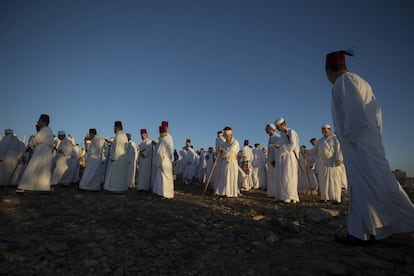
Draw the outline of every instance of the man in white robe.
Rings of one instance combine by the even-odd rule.
[[[51,179],[51,185],[56,185],[61,184],[68,185],[72,183],[73,173],[71,173],[69,165],[74,154],[73,149],[73,144],[71,140],[66,137],[66,133],[63,131],[58,131],[58,138],[60,141],[56,151],[56,162],[54,170]]]
[[[265,168],[267,160],[265,155],[260,147],[260,143],[255,143],[253,151],[252,173],[253,188],[256,189],[265,189],[266,187],[266,168]]]
[[[168,134],[168,128],[165,123],[159,127],[159,131],[160,135],[159,140],[156,146],[154,157],[154,167],[155,171],[154,178],[153,192],[158,195],[167,198],[174,198],[174,187],[173,168],[172,163],[171,156],[173,152],[173,141],[172,136]]]
[[[223,160],[224,165],[223,169],[224,175],[224,184],[218,183],[214,192],[218,195],[223,195],[227,197],[237,197],[241,195],[239,189],[238,183],[239,167],[237,160],[237,156],[240,149],[239,142],[233,137],[232,133],[232,129],[229,127],[224,127],[224,136],[226,140],[222,147],[218,149],[221,153],[221,157]]]
[[[369,84],[355,73],[348,72],[345,62],[345,55],[353,55],[345,50],[329,53],[326,57],[326,72],[328,80],[333,84],[332,91],[332,114],[337,136],[341,144],[348,178],[349,192],[349,206],[347,230],[349,235],[342,237],[337,237],[338,241],[345,244],[352,245],[364,243],[371,238],[382,239],[395,233],[410,232],[414,231],[414,206],[409,198],[393,174],[385,155],[385,151],[382,142],[382,114],[381,109]]]
[[[281,137],[275,133],[276,128],[274,124],[267,124],[265,128],[266,133],[269,135],[268,146],[267,169],[266,188],[266,192],[268,197],[276,197],[279,180],[280,170],[279,171],[280,163],[280,156],[275,154],[275,150],[274,145],[278,144]]]
[[[254,160],[253,150],[252,149],[249,145],[249,141],[245,138],[243,147],[241,153],[241,158],[240,167],[242,172],[239,176],[239,177],[243,178],[239,180],[240,184],[240,187],[242,191],[248,191],[252,189],[253,187],[253,183],[252,172],[253,168],[252,164]]]
[[[307,150],[305,145],[300,146],[299,164],[302,169],[298,169],[298,192],[302,192],[304,194],[313,194],[317,195],[317,190],[318,184],[316,177],[313,172],[315,164],[314,160],[314,156],[307,154]]]
[[[283,118],[280,118],[275,121],[276,128],[280,131],[280,138],[278,143],[274,145],[276,151],[275,155],[280,157],[279,178],[277,185],[279,188],[276,193],[275,201],[281,201],[285,203],[294,203],[299,202],[299,198],[297,189],[298,183],[298,165],[299,143],[299,139],[295,130],[288,128],[286,122]]]
[[[195,174],[196,158],[196,154],[191,144],[191,140],[190,139],[186,139],[186,144],[184,149],[185,153],[181,162],[183,171],[182,170],[182,175],[184,184],[191,184]]]
[[[206,180],[206,173],[207,163],[206,156],[207,154],[204,148],[200,148],[198,156],[199,156],[198,161],[198,170],[197,179],[200,183],[204,183]]]
[[[5,136],[1,139],[0,144],[0,185],[17,185],[17,182],[19,173],[18,169],[21,165],[18,164],[22,158],[21,158],[25,151],[26,147],[23,142],[18,139],[14,134],[13,130],[9,129],[5,129]]]
[[[126,152],[127,150],[128,166],[128,172],[129,188],[134,188],[136,187],[135,183],[135,179],[137,164],[137,160],[138,152],[136,143],[131,139],[131,134],[127,133],[128,142]]]
[[[328,202],[326,201],[331,201],[335,203],[341,203],[341,192],[342,184],[347,181],[345,171],[341,166],[343,166],[343,158],[339,140],[337,139],[336,135],[332,134],[331,126],[326,124],[322,126],[322,131],[323,137],[319,139],[313,149],[307,151],[306,155],[311,156],[318,155],[319,180],[318,178],[320,197],[321,201]]]
[[[111,192],[122,192],[127,191],[129,186],[128,171],[128,162],[126,150],[128,139],[126,135],[123,131],[122,121],[115,121],[114,126],[114,131],[115,135],[114,139],[110,148],[109,156],[107,161],[108,163],[104,184],[104,190]]]
[[[51,192],[51,181],[50,183],[51,175],[52,151],[54,142],[53,131],[48,127],[50,120],[48,114],[42,114],[39,119],[37,125],[38,132],[35,136],[31,136],[28,143],[34,148],[32,156],[23,173],[16,191],[19,192],[24,192],[25,190]]]
[[[88,137],[91,142],[90,146],[87,149],[86,166],[80,182],[78,187],[83,190],[96,191],[101,191],[103,168],[103,148],[105,143],[104,139],[100,137],[97,133],[96,129],[90,128]]]
[[[139,145],[138,167],[137,180],[137,190],[144,191],[151,191],[153,187],[152,186],[152,179],[151,175],[154,170],[152,165],[153,163],[153,155],[154,145],[151,139],[148,138],[148,134],[146,129],[141,129],[140,132],[142,141]]]
[[[217,188],[220,184],[223,188],[225,179],[224,174],[224,169],[225,163],[223,159],[219,150],[220,147],[221,149],[224,145],[225,139],[223,136],[223,130],[222,132],[221,130],[217,132],[217,136],[215,142],[215,148],[216,154],[215,158],[218,158],[214,170],[212,179],[213,185],[212,184],[213,189]]]
[[[205,156],[206,166],[205,179],[203,183],[206,183],[209,179],[210,177],[210,183],[211,181],[212,175],[210,175],[212,172],[213,165],[215,160],[214,159],[214,151],[213,147],[209,147],[207,152]]]

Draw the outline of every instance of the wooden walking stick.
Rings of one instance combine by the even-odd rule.
[[[210,172],[207,180],[204,187],[203,192],[203,197],[205,193],[211,180],[213,174],[216,166],[217,164],[217,162],[221,154],[221,151],[219,151],[213,164],[212,168]]]

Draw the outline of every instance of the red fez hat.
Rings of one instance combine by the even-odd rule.
[[[169,124],[168,121],[162,121],[161,126],[166,126],[168,129]]]
[[[159,127],[159,133],[166,133],[167,131],[167,126],[166,125],[162,125],[160,126]]]
[[[247,140],[248,139],[244,140],[244,146],[245,146],[249,145],[249,141]]]
[[[345,56],[345,55],[352,56],[353,56],[353,54],[352,50],[346,50],[348,51],[340,50],[342,51],[338,51],[332,52],[326,55],[326,63],[325,68],[331,68],[346,65]]]
[[[186,143],[191,143],[191,139],[187,138],[186,141]]]
[[[147,130],[145,129],[141,129],[140,132],[141,134],[145,134],[143,133],[147,134]]]
[[[224,131],[228,130],[232,130],[232,128],[227,126],[223,129]]]

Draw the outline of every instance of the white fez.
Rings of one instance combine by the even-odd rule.
[[[286,121],[285,120],[284,118],[278,118],[277,120],[276,118],[275,125],[278,126]]]

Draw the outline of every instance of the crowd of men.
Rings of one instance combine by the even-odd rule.
[[[358,75],[347,70],[345,55],[352,56],[352,51],[336,51],[326,55],[325,69],[327,78],[332,84],[332,116],[335,127],[335,135],[328,124],[321,127],[323,137],[311,139],[312,148],[307,150],[305,145],[299,146],[299,134],[287,125],[285,119],[279,118],[273,123],[266,124],[265,130],[269,137],[267,148],[261,149],[259,143],[252,148],[246,138],[242,147],[233,135],[231,127],[226,127],[218,132],[214,148],[194,150],[189,139],[179,153],[174,149],[173,139],[168,132],[168,122],[163,121],[159,127],[159,137],[153,140],[149,139],[145,129],[140,130],[142,141],[137,147],[124,132],[120,120],[114,123],[114,137],[109,140],[102,139],[95,129],[90,129],[85,141],[85,151],[75,143],[74,139],[61,130],[56,139],[49,127],[49,116],[42,113],[36,125],[37,133],[31,136],[27,145],[18,140],[11,129],[5,129],[5,136],[0,143],[0,185],[17,185],[17,192],[32,191],[51,192],[54,185],[69,185],[79,183],[79,189],[94,191],[104,190],[115,193],[124,192],[131,188],[152,192],[166,198],[174,198],[174,176],[180,176],[184,184],[189,185],[196,180],[204,184],[205,190],[210,184],[215,195],[229,197],[243,196],[241,192],[253,189],[265,189],[267,195],[276,201],[291,204],[299,202],[299,194],[304,191],[319,192],[321,200],[341,204],[341,192],[349,187],[349,210],[346,236],[336,238],[340,243],[351,245],[361,245],[373,240],[385,238],[395,233],[414,231],[414,205],[394,176],[386,158],[381,136],[382,128],[382,113],[370,85]]]
[[[265,130],[269,137],[267,148],[256,143],[253,148],[246,138],[242,147],[233,135],[230,126],[218,131],[214,148],[210,146],[206,152],[203,148],[195,150],[189,138],[179,153],[173,149],[173,140],[168,131],[168,122],[163,121],[159,129],[159,136],[155,141],[149,138],[146,129],[140,129],[141,143],[137,145],[131,138],[131,134],[123,132],[122,122],[118,121],[114,122],[114,137],[110,139],[101,138],[96,129],[91,128],[84,140],[85,148],[76,143],[74,138],[63,131],[58,131],[56,138],[49,127],[49,116],[42,113],[36,125],[38,132],[30,138],[27,146],[16,137],[11,129],[6,129],[4,138],[0,142],[0,185],[17,185],[17,192],[32,191],[51,192],[55,185],[67,186],[78,183],[80,190],[95,191],[103,190],[118,193],[133,189],[141,191],[150,191],[167,198],[174,198],[174,180],[178,177],[187,185],[196,181],[210,187],[217,196],[234,197],[242,196],[242,192],[257,189],[266,190],[269,197],[274,197],[276,202],[295,203],[299,201],[299,193],[307,191],[320,192],[322,201],[332,200],[337,203],[341,202],[341,188],[346,188],[346,177],[339,142],[330,130],[330,126],[324,125],[322,129],[323,136],[312,149],[307,151],[305,145],[299,150],[297,133],[286,125],[286,121],[282,118],[276,120],[275,124],[267,124]]]

